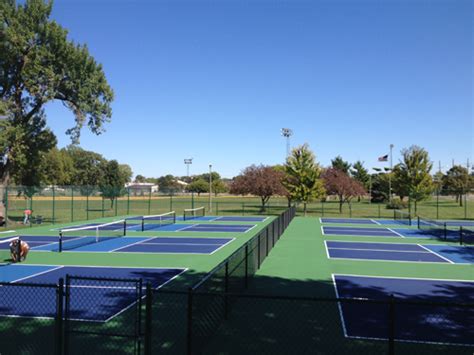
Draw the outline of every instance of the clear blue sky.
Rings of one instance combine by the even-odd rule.
[[[130,164],[135,174],[157,177],[164,174],[185,175],[184,158],[194,157],[191,174],[206,172],[209,163],[225,177],[232,177],[251,164],[275,164],[284,162],[287,144],[279,132],[282,127],[293,128],[292,146],[308,142],[323,166],[338,154],[351,162],[361,159],[368,168],[382,166],[377,157],[388,153],[390,143],[394,144],[394,163],[400,158],[400,149],[416,144],[426,148],[437,167],[439,159],[444,167],[474,159],[473,88],[473,5],[471,0],[401,0],[343,1],[253,0],[191,1],[55,0],[53,18],[69,30],[69,37],[79,43],[86,43],[92,55],[100,62],[115,93],[112,122],[107,125],[107,133],[97,137],[84,130],[81,141],[82,148],[100,152],[107,158]],[[61,148],[70,142],[63,132],[73,124],[73,115],[56,103],[47,107],[50,128],[57,134]]]

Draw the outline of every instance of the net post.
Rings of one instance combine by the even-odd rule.
[[[152,323],[153,325],[152,318],[152,304],[153,298],[152,300],[153,294],[151,284],[149,281],[146,286],[146,302],[145,311],[146,309],[145,318],[145,328],[144,351],[144,355],[152,355]]]
[[[459,240],[461,247],[463,244],[463,228],[464,227],[460,226],[459,233]]]
[[[141,228],[142,233],[145,229],[145,219],[146,218],[142,217]]]
[[[63,324],[64,314],[63,315],[64,308],[64,279],[60,278],[57,285],[56,294],[57,299],[56,302],[57,309],[56,309],[55,332],[55,341],[56,339],[55,348],[55,355],[59,355],[63,354]]]
[[[446,242],[447,238],[447,224],[445,221],[443,224],[444,229],[443,227],[444,231],[444,239]]]
[[[417,228],[420,229],[420,218],[418,215],[417,220]]]
[[[126,236],[127,227],[127,223],[125,219],[124,221],[123,232],[123,236]]]
[[[58,252],[62,252],[63,236],[63,234],[61,230],[59,233],[59,243]]]

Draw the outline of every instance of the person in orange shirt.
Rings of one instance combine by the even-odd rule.
[[[31,215],[32,214],[32,210],[28,209],[27,209],[25,210],[24,211],[24,219],[23,224],[29,224]]]
[[[18,262],[26,260],[30,247],[29,246],[25,241],[21,241],[20,239],[14,239],[10,244],[10,246],[11,258],[13,262]],[[18,249],[20,249],[19,256],[18,255]]]

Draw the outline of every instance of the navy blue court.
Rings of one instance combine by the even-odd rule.
[[[332,259],[374,260],[383,261],[416,262],[451,263],[458,263],[469,264],[474,263],[474,248],[458,246],[431,245],[409,244],[387,243],[356,242],[336,241],[325,241],[328,257]]]
[[[95,237],[63,237],[63,248],[65,251],[80,252],[109,252],[132,253],[165,253],[188,254],[212,254],[233,241],[233,238],[212,238],[180,237],[117,237],[101,241],[97,243]],[[58,237],[52,236],[22,236],[21,239],[29,244],[32,251],[58,251],[59,246]],[[0,248],[8,248],[8,245],[1,245]]]
[[[6,282],[15,283],[20,281],[35,284],[57,284],[59,278],[65,278],[65,275],[122,279],[143,279],[143,285],[149,282],[154,289],[158,289],[185,271],[185,269],[169,268],[140,268],[106,267],[53,266],[45,265],[26,265],[14,264],[1,267],[0,282]],[[127,287],[125,282],[116,284],[110,283],[95,283],[91,281],[82,282],[71,286],[71,303],[70,308],[73,312],[73,319],[83,321],[106,322],[129,308],[138,302],[137,295],[137,289],[131,285]],[[2,300],[2,306],[0,310],[0,316],[11,317],[53,318],[56,314],[55,303],[55,290],[51,288],[35,288],[35,292],[31,292],[32,288],[27,286],[0,287],[0,296]],[[18,294],[21,294],[21,300],[18,299]],[[16,297],[9,293],[15,292]]]
[[[468,304],[474,303],[474,281],[395,278],[343,275],[333,275],[336,295],[341,298],[353,298],[382,300],[386,301],[395,296],[394,310],[396,317],[394,328],[395,339],[399,341],[424,342],[465,345],[474,345],[474,328],[471,323],[474,318],[474,309],[465,307],[448,306],[454,302]],[[376,339],[389,339],[389,308],[387,304],[381,304],[365,302],[339,302],[339,309],[345,337]],[[416,301],[433,302],[443,303],[443,306],[417,304]]]
[[[376,228],[378,227],[370,228],[358,228],[354,227],[332,226],[322,226],[322,231],[323,235],[336,235],[359,236],[363,236],[386,237],[395,237],[399,238],[404,237],[400,233],[389,228]]]

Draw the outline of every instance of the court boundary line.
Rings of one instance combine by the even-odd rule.
[[[218,248],[213,251],[209,254],[206,255],[211,255],[218,251],[229,244],[235,240],[236,240],[235,236],[233,239],[232,237],[229,241],[222,245]]]
[[[382,224],[376,220],[375,219],[371,219],[371,221],[372,221],[377,225],[378,225],[382,226]]]
[[[387,342],[388,338],[378,337],[372,337],[349,335],[347,333],[346,326],[342,308],[341,303],[343,302],[338,302],[339,315],[341,320],[344,336],[347,338],[359,339],[374,340],[383,340]],[[419,340],[410,340],[404,339],[396,338],[393,340],[400,342],[411,343],[440,345],[472,347],[473,344],[460,343],[446,342],[442,342]],[[333,284],[335,289],[336,297],[340,299],[339,293],[337,289],[337,284],[335,280],[335,276],[352,276],[356,277],[359,276],[363,277],[384,278],[392,278],[384,276],[383,277],[377,276],[360,275],[344,274],[336,274],[332,273]],[[439,279],[439,281],[452,281],[454,280],[449,280]],[[415,278],[403,278],[406,279],[417,279]],[[424,280],[431,280],[429,279],[421,279]],[[365,299],[363,298],[359,298],[360,300]],[[473,280],[468,282],[474,282]],[[397,276],[393,278],[398,278]],[[432,280],[437,280],[436,278]]]
[[[402,238],[406,238],[406,237],[392,229],[393,228],[389,228],[387,227],[388,230],[398,235]]]
[[[368,235],[348,234],[343,234],[344,231],[335,231],[341,233],[337,234],[326,234],[324,231],[324,226],[321,225],[322,234],[324,235],[337,236],[360,237],[369,237],[374,238],[372,237],[393,238],[397,238],[398,241],[400,237],[405,239],[407,238],[403,236],[394,231],[389,228],[385,229],[389,230],[395,234],[396,235]],[[337,227],[333,226],[325,226],[328,228],[336,228],[357,229],[364,229],[362,228],[356,228],[340,226]],[[378,230],[378,228],[367,228],[370,229]]]
[[[449,259],[441,255],[436,252],[431,250],[428,248],[427,248],[420,244],[417,244],[421,247],[426,250],[443,259],[447,261],[452,264],[456,264],[456,263]]]
[[[121,249],[135,245],[142,243],[148,240],[154,239],[156,237],[151,237],[129,244],[128,245],[117,248],[107,251],[107,253],[110,253],[115,252]]]

